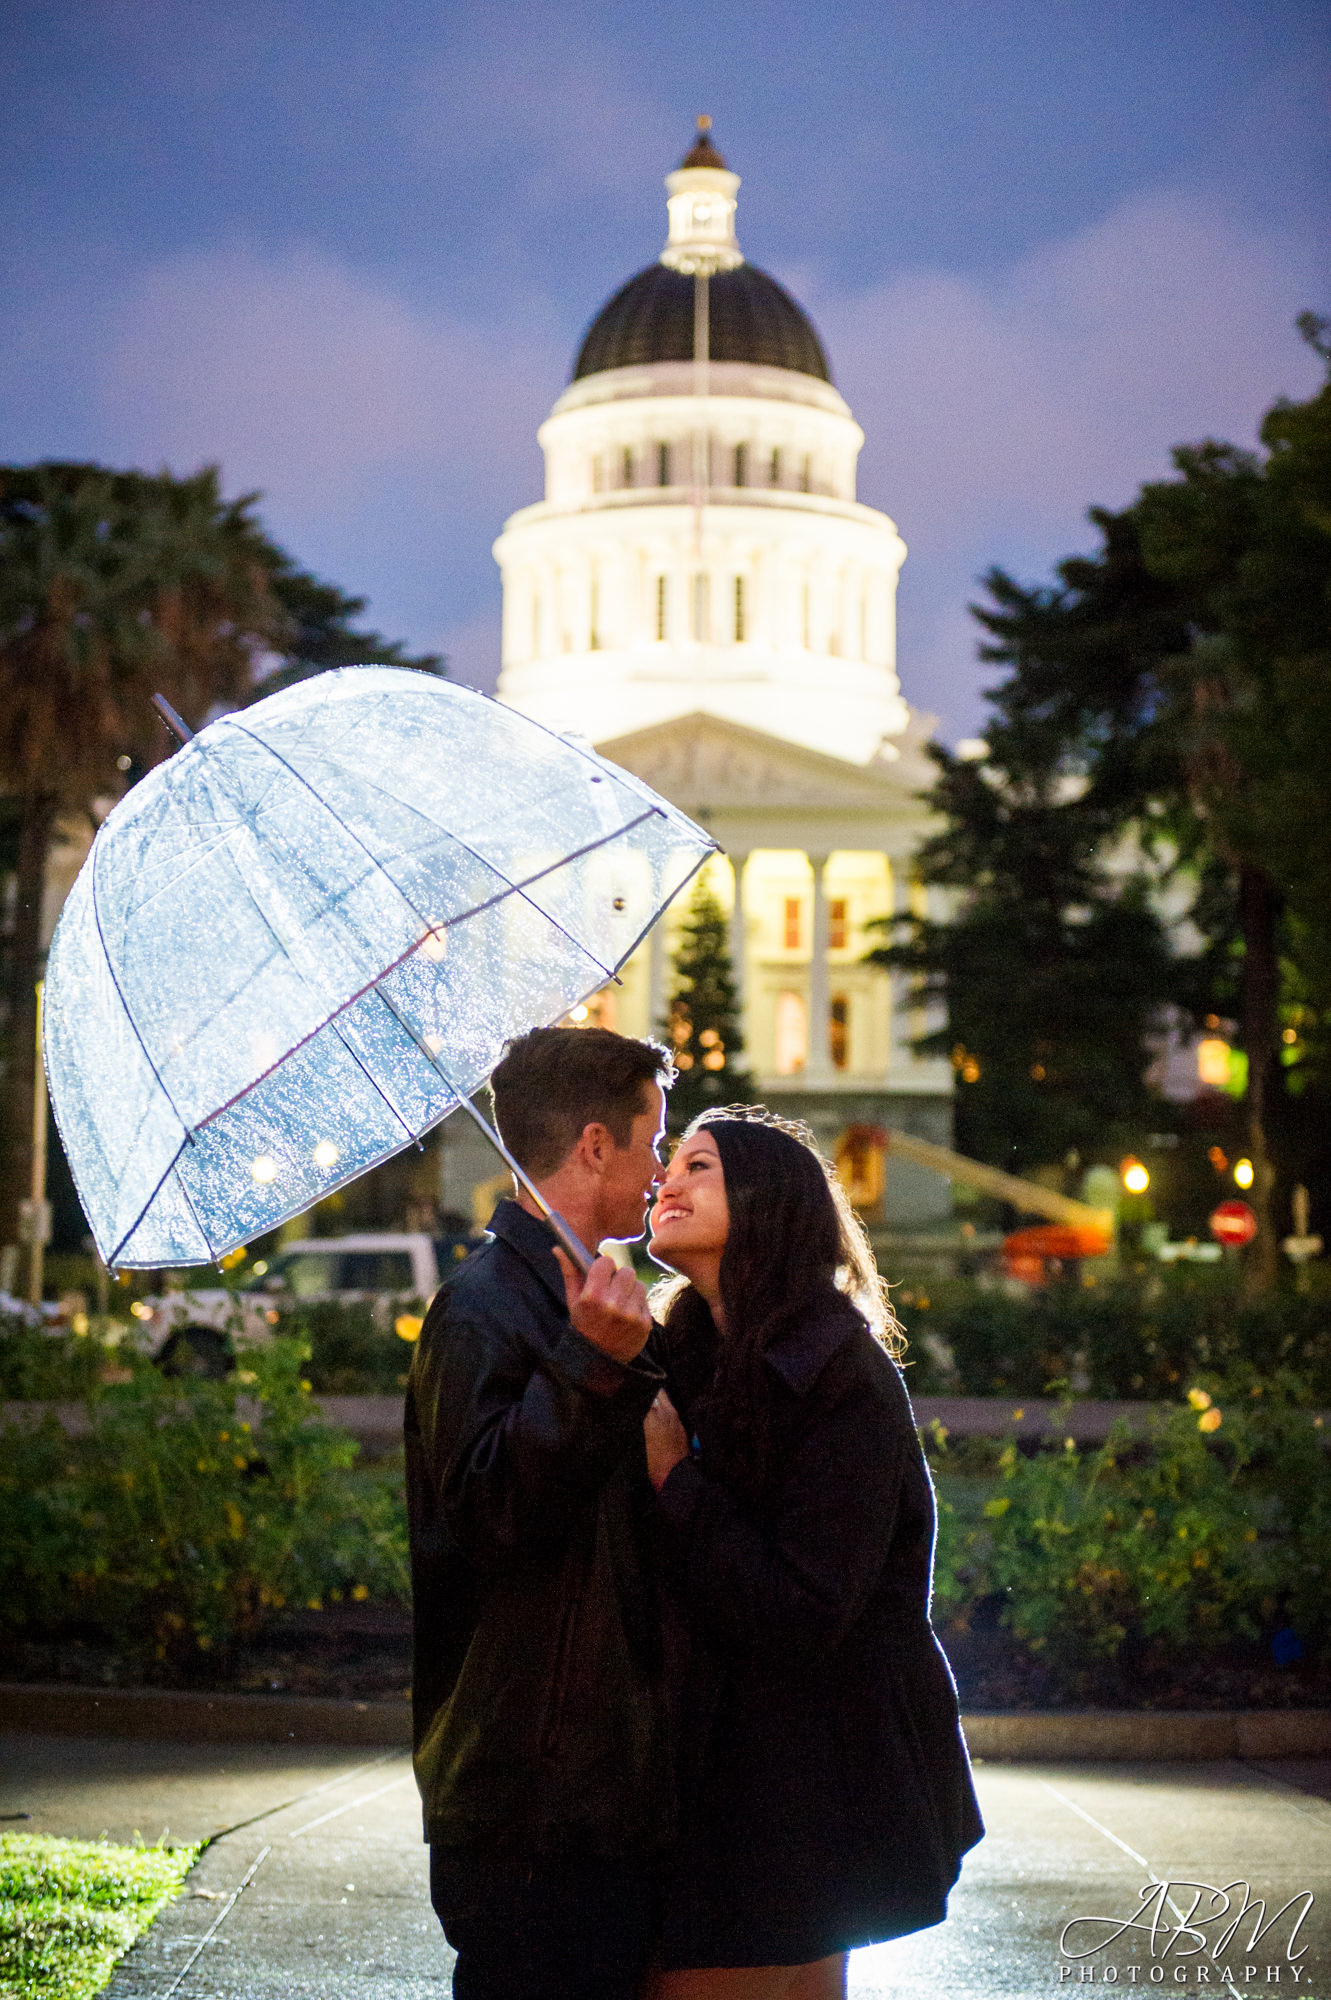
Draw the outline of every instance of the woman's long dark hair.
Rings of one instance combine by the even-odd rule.
[[[652,1306],[665,1323],[668,1339],[697,1361],[714,1345],[715,1366],[706,1400],[718,1472],[736,1491],[760,1502],[771,1480],[770,1388],[763,1356],[772,1339],[792,1324],[834,1311],[857,1310],[891,1353],[900,1355],[904,1344],[866,1235],[840,1183],[806,1125],[778,1118],[763,1107],[737,1106],[707,1110],[691,1123],[685,1137],[705,1129],[716,1143],[724,1173],[730,1228],[720,1267],[720,1289],[726,1334],[718,1341],[708,1305],[684,1278],[667,1279],[653,1290]]]

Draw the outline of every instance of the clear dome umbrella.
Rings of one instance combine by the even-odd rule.
[[[474,692],[411,670],[354,666],[319,675],[209,725],[134,787],[106,818],[64,907],[49,954],[44,1011],[45,1055],[54,1112],[84,1210],[104,1263],[129,1269],[201,1265],[266,1232],[407,1146],[462,1104],[499,1144],[470,1099],[513,1036],[557,1019],[611,979],[715,843],[640,781],[591,751]]]

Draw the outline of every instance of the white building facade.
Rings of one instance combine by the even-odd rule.
[[[810,1120],[833,1151],[853,1132],[896,1123],[943,1143],[950,1139],[952,1071],[946,1060],[920,1061],[908,1045],[927,1026],[916,995],[865,959],[877,917],[923,905],[912,858],[930,824],[919,795],[934,775],[923,748],[931,726],[902,699],[896,668],[896,584],[906,548],[891,518],[856,498],[856,465],[864,435],[835,386],[817,331],[790,294],[741,255],[734,228],[738,185],[704,132],[668,183],[668,237],[663,254],[610,299],[585,335],[572,380],[538,434],[545,456],[545,497],[511,516],[494,548],[504,582],[501,699],[553,728],[580,733],[709,827],[726,852],[711,879],[730,916],[747,1056],[761,1095]],[[599,1017],[629,1033],[659,1032],[669,996],[669,919],[600,1001]],[[910,1229],[942,1221],[949,1205],[945,1183],[889,1161],[882,1222]]]

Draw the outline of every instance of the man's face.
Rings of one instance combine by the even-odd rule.
[[[627,1145],[613,1144],[607,1156],[601,1191],[601,1237],[616,1240],[632,1240],[644,1234],[646,1211],[664,1171],[659,1158],[665,1127],[665,1095],[660,1086],[652,1082],[644,1090],[644,1109],[634,1118]]]

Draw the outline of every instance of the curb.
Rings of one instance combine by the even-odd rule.
[[[988,1761],[1219,1761],[1331,1755],[1331,1710],[1175,1711],[1087,1711],[963,1715],[963,1726],[972,1757]]]
[[[411,1710],[407,1701],[367,1701],[146,1689],[95,1689],[62,1685],[0,1684],[0,1730],[55,1734],[187,1741],[351,1744],[408,1748],[411,1743]],[[1226,1761],[1331,1756],[1331,1710],[1177,1711],[1086,1711],[974,1714],[961,1718],[972,1757],[987,1762],[1124,1761]]]
[[[348,1744],[411,1748],[411,1705],[405,1701],[368,1701],[147,1689],[97,1689],[62,1685],[0,1684],[0,1730],[66,1735],[185,1741]]]

